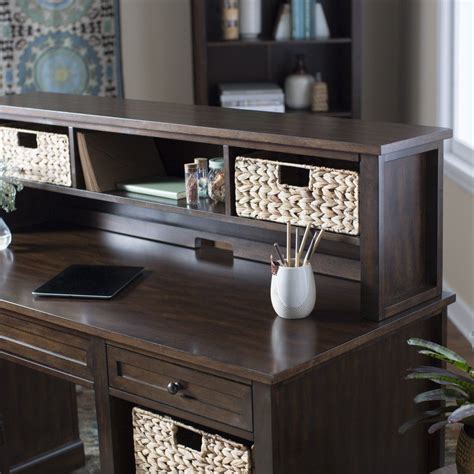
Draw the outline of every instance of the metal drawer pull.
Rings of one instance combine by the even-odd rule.
[[[179,382],[170,382],[167,386],[167,390],[170,394],[174,395],[178,393],[180,391],[184,389],[183,385]]]

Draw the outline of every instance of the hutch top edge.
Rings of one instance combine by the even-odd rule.
[[[46,123],[81,128],[113,131],[119,133],[130,133],[151,132],[194,136],[216,140],[225,144],[228,139],[234,144],[245,146],[252,142],[257,148],[259,143],[374,155],[393,153],[418,146],[441,141],[452,137],[452,131],[444,128],[381,122],[373,122],[321,116],[310,114],[280,114],[171,103],[46,93],[34,93],[0,98],[0,118],[5,119]]]

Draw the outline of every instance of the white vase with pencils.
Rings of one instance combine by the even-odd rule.
[[[313,311],[316,300],[316,288],[311,264],[308,263],[303,266],[297,267],[280,267],[277,274],[272,276],[271,289],[271,299],[273,307],[278,316],[287,319],[299,319],[307,317]]]
[[[278,244],[274,244],[275,248],[279,257],[279,261],[274,261],[272,255],[272,266],[271,299],[273,307],[278,316],[287,319],[301,319],[310,315],[314,308],[316,301],[316,287],[312,267],[310,261],[321,239],[323,232],[315,233],[306,250],[306,244],[310,235],[310,225],[307,226],[300,245],[298,238],[298,228],[296,232],[294,256],[293,258],[291,242],[292,238],[291,226],[287,225],[287,250],[285,258],[279,248]]]

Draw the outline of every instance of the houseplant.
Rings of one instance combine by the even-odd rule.
[[[414,418],[403,424],[399,429],[400,433],[404,433],[412,427],[420,423],[429,424],[428,432],[432,434],[451,423],[462,423],[463,427],[458,438],[456,453],[456,461],[458,474],[474,474],[474,368],[469,365],[466,360],[453,351],[436,343],[416,338],[408,339],[408,344],[420,348],[419,353],[441,362],[446,362],[455,370],[449,370],[434,366],[422,366],[410,370],[406,378],[412,380],[430,380],[441,387],[418,394],[414,399],[415,403],[440,402],[440,407],[424,411]]]
[[[0,208],[7,213],[14,211],[15,209],[16,194],[23,188],[22,184],[17,180],[7,177],[7,169],[6,165],[0,162]],[[5,221],[0,216],[0,251],[5,249],[11,244],[11,233]]]

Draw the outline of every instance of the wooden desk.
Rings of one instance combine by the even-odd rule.
[[[416,335],[443,342],[442,312],[454,298],[446,295],[382,323],[360,319],[358,283],[318,275],[318,302],[314,315],[302,321],[285,321],[275,317],[269,299],[269,265],[235,259],[231,265],[220,262],[219,258],[202,259],[192,250],[91,229],[68,229],[17,234],[10,251],[0,255],[3,277],[1,284],[0,356],[74,383],[95,388],[103,472],[130,472],[132,460],[130,409],[136,403],[255,443],[255,472],[341,472],[348,469],[362,473],[394,472],[419,466],[416,472],[428,472],[440,450],[433,450],[434,437],[428,440],[423,430],[414,431],[402,437],[397,432],[398,425],[413,413],[412,397],[419,388],[403,379],[406,368],[418,362],[415,352],[404,343],[408,337]],[[69,264],[84,263],[144,265],[148,270],[142,278],[112,301],[88,301],[32,297],[31,291]],[[170,395],[152,377],[165,363],[167,373],[181,375],[184,367],[218,393],[221,379],[239,389],[233,406],[218,406],[212,397],[194,401]]]
[[[427,384],[403,381],[407,368],[423,361],[405,342],[412,335],[444,343],[446,308],[455,298],[442,292],[442,226],[443,140],[451,137],[451,130],[398,124],[373,123],[295,114],[272,114],[214,108],[54,94],[39,94],[0,98],[0,120],[16,128],[41,129],[69,137],[72,187],[30,182],[18,197],[18,211],[7,219],[15,234],[12,249],[0,254],[0,358],[43,373],[46,388],[33,397],[47,406],[45,394],[59,379],[64,389],[60,402],[72,407],[74,383],[95,389],[103,474],[133,472],[131,409],[137,404],[225,434],[254,446],[255,474],[331,473],[382,474],[405,472],[424,474],[440,466],[441,435],[429,437],[422,426],[400,437],[397,427],[417,411],[411,399]],[[234,173],[236,157],[250,154],[286,162],[353,170],[359,174],[359,236],[326,232],[312,263],[317,272],[318,301],[313,315],[302,321],[286,321],[276,317],[270,304],[268,256],[273,242],[285,243],[285,225],[245,218],[236,214]],[[204,201],[196,209],[179,202],[147,198],[115,190],[99,193],[86,190],[78,156],[77,133],[90,131],[152,137],[169,175],[182,175],[184,165],[198,156],[224,156],[226,201],[216,206]],[[31,291],[71,263],[102,263],[146,266],[146,275],[112,301],[80,301],[33,298]],[[15,436],[19,430],[9,421],[0,465],[13,465],[4,456],[23,447]],[[73,421],[68,434],[58,438],[76,447],[76,462],[81,454]],[[168,382],[183,381],[187,389],[174,396],[165,391]],[[7,394],[0,406],[0,413],[8,410],[13,396]],[[221,247],[231,247],[232,255],[216,252]],[[0,365],[0,383],[7,379]]]

